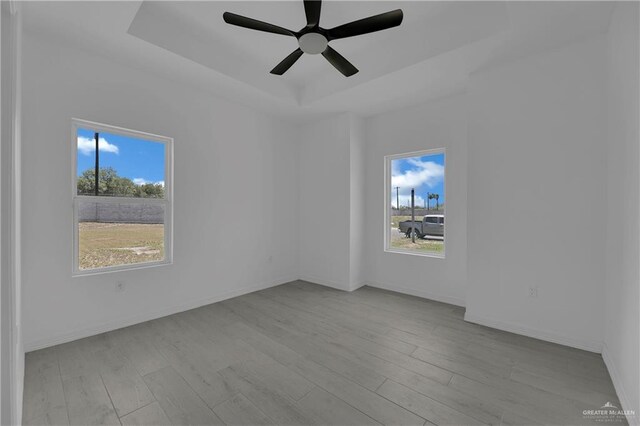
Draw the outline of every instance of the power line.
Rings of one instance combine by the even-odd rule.
[[[411,235],[412,239],[412,243],[415,243],[415,236],[416,232],[415,227],[415,189],[411,189],[411,212],[412,230]]]
[[[95,139],[95,163],[94,192],[95,196],[99,196],[99,133],[97,132],[96,131],[94,135]]]

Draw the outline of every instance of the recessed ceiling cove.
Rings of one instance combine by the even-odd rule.
[[[310,22],[303,1],[209,2],[150,2],[144,1],[129,26],[128,34],[138,38],[272,95],[299,105],[309,105],[321,98],[377,79],[468,43],[503,30],[507,23],[504,3],[477,5],[473,2],[465,3],[384,1],[346,1],[322,3],[318,23]],[[256,32],[224,23],[223,14],[232,11],[230,17],[246,17],[284,29],[296,29],[294,37],[285,37],[282,33]],[[288,64],[273,69],[280,59],[298,55],[297,49],[321,53],[307,55],[281,77],[269,73],[279,73]],[[321,35],[330,44],[332,56],[315,34]],[[342,68],[343,74],[336,72],[336,64]],[[396,26],[402,27],[386,31],[378,31]],[[345,73],[353,76],[345,80]]]
[[[302,0],[289,1],[143,1],[133,14],[127,15],[132,8],[111,6],[106,1],[103,8],[113,9],[114,16],[120,11],[120,21],[128,26],[125,34],[118,33],[119,27],[85,25],[82,16],[93,16],[93,2],[87,2],[86,11],[59,2],[34,9],[28,24],[51,28],[50,14],[57,14],[65,25],[49,31],[63,31],[93,35],[101,42],[107,41],[124,53],[141,61],[162,56],[162,62],[149,63],[149,67],[167,66],[168,73],[177,78],[183,74],[174,70],[179,66],[199,77],[189,81],[204,87],[214,81],[255,98],[270,111],[277,107],[298,114],[347,111],[369,114],[465,90],[470,73],[482,68],[515,57],[529,54],[606,31],[612,5],[605,2],[497,2],[457,1],[453,2],[405,1],[328,1],[321,4],[319,18],[309,14]],[[332,38],[313,28],[335,29],[366,17],[378,16],[402,9],[403,18],[400,27],[347,38]],[[226,12],[297,33],[292,36],[279,33],[251,31],[236,25],[227,25],[223,17]],[[346,79],[323,54],[327,44],[360,71]],[[67,15],[78,18],[65,21]],[[133,36],[137,41],[125,40]]]

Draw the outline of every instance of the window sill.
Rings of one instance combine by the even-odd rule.
[[[445,260],[445,253],[440,254],[438,253],[421,253],[413,251],[397,249],[387,249],[383,250],[387,253],[399,254],[403,254],[423,257],[439,259]]]
[[[86,270],[79,270],[73,271],[72,276],[73,278],[78,277],[82,277],[89,276],[106,274],[108,273],[123,272],[135,270],[152,268],[171,265],[174,263],[168,259],[164,261],[148,262],[128,265],[116,266]]]

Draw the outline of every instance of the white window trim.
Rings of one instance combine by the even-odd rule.
[[[85,276],[112,272],[132,270],[172,264],[173,258],[173,138],[142,132],[104,124],[73,118],[71,135],[72,147],[72,186],[71,190],[72,198],[73,230],[73,247],[72,276]],[[78,128],[90,129],[99,132],[105,132],[163,143],[165,147],[165,170],[164,191],[165,195],[164,199],[152,198],[81,196],[77,195],[77,134]],[[112,203],[133,203],[156,204],[164,206],[164,260],[144,262],[133,264],[113,266],[84,270],[79,269],[79,241],[78,218],[78,205],[80,201],[89,202]]]
[[[391,234],[394,230],[389,226],[391,217],[391,180],[392,176],[391,171],[391,164],[392,160],[421,156],[439,154],[444,154],[445,174],[443,184],[444,199],[447,200],[446,189],[447,159],[446,148],[438,148],[384,156],[384,228],[383,232],[384,238],[384,251],[388,253],[405,254],[417,256],[441,259],[445,259],[446,252],[447,220],[445,220],[444,226],[443,253],[423,253],[405,249],[393,248],[390,246],[391,238]]]

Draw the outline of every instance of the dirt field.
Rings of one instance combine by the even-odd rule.
[[[118,265],[132,264],[162,260],[164,256],[164,224],[132,224],[110,223],[82,222],[79,226],[79,266],[81,270]]]
[[[441,254],[444,250],[444,242],[442,241],[426,239],[416,239],[415,245],[411,240],[411,238],[406,238],[406,236],[398,231],[398,226],[399,222],[412,219],[410,216],[391,216],[391,235],[390,244],[391,248],[394,248],[406,250],[415,250],[420,252]]]

